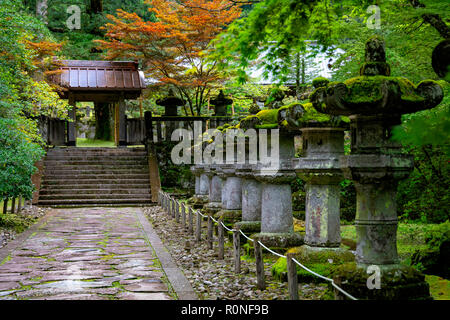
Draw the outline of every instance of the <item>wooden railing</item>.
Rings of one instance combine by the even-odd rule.
[[[150,141],[156,143],[164,141],[171,141],[171,136],[173,131],[179,128],[185,128],[183,129],[193,130],[194,126],[194,122],[198,121],[202,122],[202,131],[218,127],[235,119],[239,119],[239,116],[188,116],[152,116],[151,112],[145,112],[145,127],[146,137],[148,137]]]
[[[164,141],[171,141],[172,132],[178,128],[181,128],[193,130],[194,126],[194,122],[198,121],[202,122],[202,131],[209,129],[215,128],[236,119],[240,119],[240,115],[230,116],[152,116],[151,112],[145,112],[145,119],[137,118],[126,118],[126,139],[127,145],[142,145],[149,141],[156,143]],[[57,146],[63,146],[67,144],[68,138],[67,133],[68,121],[44,116],[39,117],[39,130],[42,137],[48,145]]]

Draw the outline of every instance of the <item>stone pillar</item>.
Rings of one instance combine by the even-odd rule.
[[[297,176],[306,182],[305,233],[305,244],[316,247],[339,247],[341,239],[340,234],[340,183],[343,178],[340,168],[339,157],[344,155],[344,128],[333,128],[326,123],[317,127],[307,127],[301,129],[303,142],[303,146],[305,157],[294,159],[293,162]]]
[[[200,177],[199,175],[195,175],[195,194],[198,195],[200,194]]]
[[[228,223],[232,223],[240,221],[242,212],[241,213],[242,199],[242,179],[236,176],[235,164],[225,164],[221,166],[220,176],[224,181],[222,192],[222,210],[218,211],[215,215],[216,219],[217,218],[223,217],[224,222]]]
[[[213,214],[219,211],[222,207],[222,180],[217,174],[217,165],[210,165],[209,170],[205,171],[209,178],[209,187],[208,202],[203,208],[205,212],[209,214]]]
[[[236,174],[238,177],[242,178],[242,221],[235,224],[245,233],[250,234],[260,232],[261,228],[261,212],[262,190],[262,186],[261,182],[255,179],[252,170],[257,164],[251,164],[249,155],[250,151],[250,146],[248,141],[245,150],[245,164],[241,164],[237,165]]]
[[[407,178],[414,165],[413,157],[406,154],[400,154],[401,146],[387,139],[385,133],[386,124],[400,123],[399,119],[382,118],[375,116],[358,116],[350,116],[352,135],[352,154],[341,158],[343,171],[346,177],[355,183],[357,198],[357,209],[355,222],[357,237],[356,260],[359,265],[394,265],[398,263],[396,242],[397,224],[398,226],[396,199],[397,187],[400,180]]]
[[[305,128],[301,128],[303,152],[304,157],[293,159],[293,165],[298,176],[306,182],[305,227],[305,244],[296,250],[295,256],[303,261],[306,265],[321,264],[329,265],[331,259],[334,266],[345,262],[354,261],[354,254],[340,247],[341,242],[340,229],[340,183],[343,178],[339,158],[344,155],[344,127],[333,127],[330,122],[317,123],[307,123]]]
[[[300,235],[294,232],[292,209],[292,193],[290,184],[296,177],[295,173],[292,169],[290,162],[294,154],[294,137],[290,134],[280,132],[279,139],[279,144],[280,148],[279,152],[280,160],[278,168],[267,169],[263,165],[259,165],[255,170],[255,178],[262,183],[261,200],[261,232],[253,236],[254,239],[259,240],[269,247],[276,248],[284,248],[296,246],[302,244],[303,240]]]
[[[200,175],[200,182],[199,191],[199,195],[204,196],[206,196],[206,200],[209,193],[209,184],[210,186],[208,174],[204,171],[205,170],[203,167],[203,172]]]
[[[190,204],[196,209],[202,208],[204,204],[208,202],[209,184],[209,177],[205,174],[203,165],[196,165],[191,167],[191,171],[195,177],[195,192],[194,196],[189,199],[188,202]]]
[[[67,146],[76,146],[76,102],[74,97],[72,93],[69,93],[69,105],[73,106],[72,107],[68,112],[69,118],[73,121],[69,122],[68,121],[67,138]]]

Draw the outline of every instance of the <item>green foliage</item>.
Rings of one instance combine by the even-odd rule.
[[[397,197],[399,215],[404,219],[438,223],[446,221],[450,215],[450,197],[448,191],[450,187],[450,175],[448,161],[450,154],[450,85],[443,81],[439,81],[445,92],[444,100],[435,108],[413,114],[403,115],[402,120],[402,125],[397,127],[393,131],[393,138],[402,143],[406,152],[411,153],[414,157],[415,168],[408,179],[400,182]]]
[[[27,199],[31,199],[32,194],[34,187],[31,182],[31,176],[35,171],[34,163],[39,160],[44,154],[43,150],[38,144],[31,142],[29,138],[16,121],[9,119],[0,118],[0,198],[14,198],[21,196]]]
[[[115,14],[116,10],[120,8],[126,11],[135,12],[146,20],[150,20],[154,18],[148,10],[143,0],[113,0],[103,1],[103,11],[97,13],[90,11],[90,0],[47,0],[47,15],[48,27],[58,41],[64,41],[65,45],[61,53],[68,59],[94,60],[100,58],[101,51],[96,49],[96,45],[92,40],[102,39],[105,33],[100,27],[104,25],[109,21],[105,18],[107,14]],[[66,11],[71,5],[77,5],[81,10],[81,29],[70,30],[66,23],[71,14]],[[36,12],[36,0],[25,0],[24,2],[28,12],[34,15]]]
[[[44,77],[37,61],[39,53],[28,44],[52,40],[51,35],[44,23],[24,11],[21,0],[3,0],[0,9],[0,41],[2,45],[0,52],[0,198],[9,198],[21,196],[30,200],[33,190],[31,176],[35,170],[34,163],[43,156],[42,141],[39,136],[36,121],[33,117],[40,115],[46,115],[61,116],[67,105],[60,100],[55,92],[43,79]],[[39,58],[41,62],[49,57],[44,56]]]
[[[345,179],[340,184],[341,188],[340,195],[341,193],[340,204],[340,217],[343,222],[349,222],[354,221],[356,213],[356,190],[352,181]]]
[[[440,224],[432,226],[425,234],[425,241],[429,249],[435,250],[439,250],[441,246],[444,241],[449,241],[450,239],[450,221],[448,220]]]
[[[8,214],[4,214],[0,215],[0,227],[1,227],[9,229],[13,229],[16,233],[20,233],[27,229],[28,228],[33,224],[34,224],[36,220],[37,219],[30,216],[21,215],[6,213]]]
[[[181,165],[176,165],[171,161],[171,157],[165,155],[170,155],[171,151],[177,142],[166,141],[155,145],[156,150],[155,151],[158,157],[159,167],[161,182],[161,186],[165,188],[179,187],[188,189],[190,187],[189,185],[193,178],[192,172],[190,170],[190,165],[183,164]]]
[[[448,219],[446,222],[436,225],[432,225],[425,233],[425,237],[426,247],[415,251],[410,260],[410,264],[419,270],[425,273],[442,276],[448,279],[450,276],[450,222]]]

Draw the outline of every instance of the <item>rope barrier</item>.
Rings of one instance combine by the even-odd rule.
[[[299,262],[294,258],[291,259],[299,266],[308,272],[326,281],[330,282],[332,286],[342,293],[347,297],[353,300],[359,300],[354,297],[335,284],[333,279],[323,276],[311,270]],[[259,241],[256,241],[269,252],[281,258],[287,259],[287,256],[282,255],[272,250]],[[231,232],[236,231],[236,229],[231,229],[226,226],[222,221],[218,221],[211,216],[210,217],[214,223],[220,224],[227,230]],[[180,205],[181,204],[177,200],[173,198],[167,193],[160,191],[162,195],[169,199],[171,198]],[[255,240],[249,237],[239,229],[239,231],[248,241],[254,242]],[[203,217],[207,217],[207,215],[203,215],[199,210],[195,210],[197,211],[191,210]],[[190,206],[181,203],[186,209]]]
[[[252,242],[254,242],[254,240],[250,238],[242,232],[243,231],[239,229],[239,231],[244,237]]]
[[[277,256],[283,258],[287,258],[287,257],[276,252],[272,250],[267,247],[262,243],[259,240],[258,242],[259,244],[268,251]]]

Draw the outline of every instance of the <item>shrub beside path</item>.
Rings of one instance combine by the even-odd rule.
[[[196,298],[189,284],[180,271],[175,268],[170,256],[166,254],[158,237],[153,233],[150,225],[144,218],[141,208],[77,208],[75,209],[53,209],[35,225],[0,249],[0,299],[64,299],[73,300],[77,299],[100,300],[114,299],[125,300],[158,300]]]

